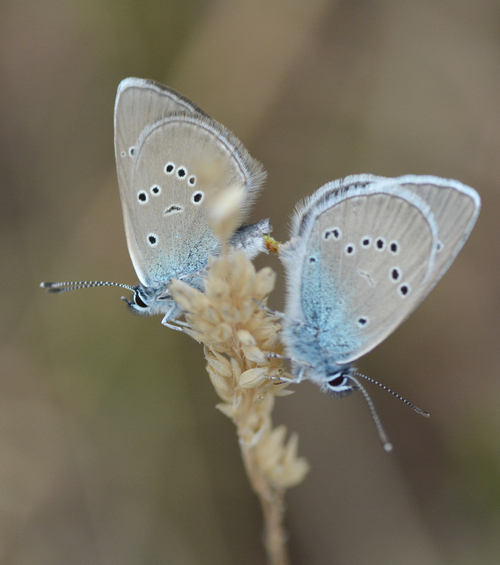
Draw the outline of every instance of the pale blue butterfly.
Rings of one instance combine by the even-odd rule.
[[[475,190],[457,181],[428,176],[405,176],[393,179],[366,175],[355,175],[326,184],[298,206],[292,220],[291,239],[281,249],[280,256],[286,270],[287,296],[281,337],[292,364],[292,371],[296,382],[308,378],[322,389],[340,397],[361,388],[351,364],[374,348],[393,332],[414,310],[432,289],[450,265],[470,234],[480,210],[480,198]]]
[[[126,300],[132,311],[142,314],[163,314],[163,324],[179,329],[168,322],[177,318],[183,313],[167,290],[171,279],[179,278],[200,289],[204,288],[202,276],[210,255],[220,252],[220,242],[208,224],[206,202],[207,183],[202,170],[208,160],[218,164],[217,181],[218,189],[239,184],[245,190],[240,220],[240,226],[267,176],[260,163],[253,159],[238,139],[226,128],[208,116],[190,100],[167,87],[150,80],[127,78],[120,83],[116,99],[114,117],[116,163],[127,243],[130,255],[140,283],[134,287],[106,282],[41,283],[50,292],[64,292],[72,289],[99,286],[121,286],[134,292],[132,301]],[[231,237],[230,244],[236,248],[242,248],[251,258],[265,249],[264,235],[270,232],[269,220],[264,220],[256,224],[242,227]]]

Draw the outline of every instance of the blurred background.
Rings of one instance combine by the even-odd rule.
[[[2,295],[0,374],[0,563],[21,565],[264,564],[260,508],[246,481],[232,424],[214,407],[218,400],[206,375],[200,346],[185,336],[162,327],[159,318],[133,317],[120,300],[121,289],[97,289],[52,296],[37,287],[42,280],[105,280],[134,284],[137,280],[127,253],[114,163],[113,108],[117,84],[128,75],[154,79],[177,89],[233,131],[268,171],[268,181],[251,219],[271,218],[276,238],[287,239],[287,223],[297,201],[329,181],[355,172],[391,176],[413,173],[455,178],[478,189],[484,206],[472,235],[448,273],[411,318],[357,367],[432,414],[425,420],[377,387],[368,387],[395,450],[389,455],[382,450],[362,395],[336,402],[307,382],[295,387],[296,394],[278,400],[274,420],[299,433],[301,453],[313,468],[303,484],[288,493],[287,523],[292,564],[498,564],[500,556],[500,245],[500,4],[493,0],[287,0],[167,0],[162,2],[121,0],[4,0],[0,5],[0,215]],[[264,256],[256,265],[271,265],[278,273],[278,287],[269,301],[272,308],[283,308],[282,270],[276,257]]]

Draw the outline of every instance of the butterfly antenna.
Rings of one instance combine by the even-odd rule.
[[[421,415],[426,417],[430,417],[429,413],[419,408],[408,401],[401,396],[390,389],[384,385],[360,373],[355,372],[354,375],[361,377],[367,380],[372,383],[377,385],[391,394],[397,398],[416,412]]]
[[[393,447],[392,443],[388,439],[381,422],[377,413],[373,402],[365,389],[356,378],[354,378],[352,374],[346,376],[355,383],[357,389],[361,391],[364,396],[369,408],[381,442],[383,447],[386,452],[392,451]],[[354,374],[358,375],[358,373],[354,373]]]
[[[39,285],[50,293],[63,293],[72,290],[88,288],[94,287],[111,286],[124,288],[133,292],[134,292],[133,287],[124,284],[101,281],[82,281],[78,282],[43,282]]]

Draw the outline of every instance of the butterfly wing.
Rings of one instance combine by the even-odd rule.
[[[204,195],[206,189],[198,169],[206,159],[218,159],[223,169],[218,182],[222,187],[238,182],[247,192],[245,203],[248,208],[266,177],[260,164],[251,157],[241,143],[225,128],[210,118],[190,100],[170,89],[152,81],[130,78],[123,80],[118,89],[115,107],[115,149],[120,190],[128,248],[134,267],[141,282],[148,286],[168,281],[172,277],[196,272],[206,264],[209,254],[218,244],[206,220]],[[172,171],[165,168],[168,164],[173,165]]]
[[[350,363],[368,352],[386,338],[422,301],[449,265],[465,240],[477,216],[477,205],[469,205],[473,189],[461,190],[444,180],[437,188],[425,177],[404,177],[404,184],[398,179],[382,179],[363,175],[368,182],[348,184],[337,181],[322,188],[298,210],[293,221],[295,237],[285,248],[283,255],[289,287],[287,314],[318,329],[317,338],[323,350],[327,351],[338,364]],[[448,223],[459,223],[456,229]],[[436,196],[435,190],[445,190]]]
[[[147,125],[155,122],[167,115],[179,112],[205,116],[204,112],[188,99],[169,88],[150,80],[135,78],[127,78],[122,81],[118,88],[115,104],[114,117],[115,141],[115,152],[119,185],[122,198],[131,188],[132,179],[133,159],[139,137],[141,133]]]
[[[435,273],[432,277],[435,285],[449,267],[467,239],[477,219],[480,209],[480,198],[476,191],[470,187],[452,179],[443,179],[438,177],[406,175],[395,179],[384,179],[380,186],[400,187],[405,190],[411,191],[428,204],[438,227],[438,243],[435,260]]]
[[[307,214],[312,212],[318,204],[329,201],[334,194],[341,191],[372,187],[387,188],[394,191],[401,190],[411,191],[428,205],[435,219],[438,229],[439,242],[435,262],[435,267],[440,273],[435,282],[444,274],[458,253],[468,237],[477,219],[480,209],[480,197],[474,189],[455,180],[429,176],[406,175],[398,178],[388,178],[365,174],[349,176],[339,180],[328,183],[319,189],[299,206],[293,219],[293,226],[292,237],[298,236],[307,222]]]

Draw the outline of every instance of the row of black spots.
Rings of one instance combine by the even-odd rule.
[[[204,197],[204,193],[201,191],[197,191],[192,194],[191,200],[193,204],[198,205],[203,201]],[[143,190],[138,192],[137,197],[139,204],[144,205],[149,201],[149,197],[147,192]],[[182,206],[175,204],[165,210],[164,215],[167,215],[171,213],[175,213],[182,212],[183,210]],[[158,196],[161,192],[161,188],[157,185],[153,185],[150,189],[151,195]]]
[[[164,167],[164,171],[166,175],[171,175],[176,174],[177,178],[182,179],[187,178],[187,181],[190,186],[195,186],[197,181],[196,176],[192,174],[192,175],[188,176],[188,172],[186,167],[182,165],[176,167],[175,163],[169,161]]]
[[[374,242],[371,236],[365,235],[360,240],[361,248],[366,249],[370,248],[373,244],[374,249],[381,252],[388,248],[389,252],[394,255],[398,255],[400,250],[399,242],[395,240],[390,241],[388,245],[385,238],[381,236],[377,237]],[[337,226],[326,229],[323,233],[323,239],[326,241],[330,240],[333,241],[340,241],[343,236],[342,230]],[[353,255],[356,250],[355,243],[348,243],[345,248],[345,253],[348,255]]]
[[[137,193],[137,197],[139,204],[145,205],[149,200],[149,196],[147,192],[143,190],[142,190]],[[153,196],[157,196],[162,193],[160,192],[162,191],[160,186],[156,184],[155,184],[150,187],[149,191]]]
[[[403,279],[403,274],[400,268],[396,266],[391,268],[389,272],[389,278],[391,282],[395,284],[400,283],[397,290],[401,298],[406,298],[410,294],[411,290],[411,286],[406,282],[399,282]]]
[[[374,242],[370,236],[363,236],[361,239],[361,244],[362,248],[367,249],[371,247],[373,242],[374,249],[380,252],[384,251],[386,248],[393,255],[398,255],[400,250],[400,246],[398,241],[394,240],[390,241],[387,245],[386,239],[381,236],[377,237]]]

